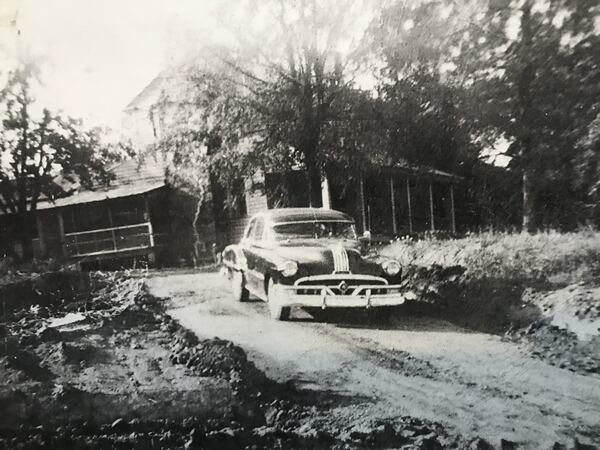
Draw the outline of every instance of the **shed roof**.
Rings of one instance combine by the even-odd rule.
[[[114,176],[108,187],[100,186],[92,190],[81,190],[69,196],[53,200],[44,200],[39,202],[37,206],[38,210],[50,209],[78,204],[89,203],[110,199],[142,194],[165,186],[164,163],[151,159],[141,163],[135,160],[127,160],[120,163],[110,169]]]

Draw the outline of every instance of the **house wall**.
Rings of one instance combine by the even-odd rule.
[[[243,236],[243,233],[249,219],[248,217],[244,217],[239,219],[233,220],[229,222],[227,237],[229,243],[236,243],[240,241]]]
[[[135,108],[128,110],[123,115],[121,125],[122,125],[121,130],[124,136],[129,139],[134,148],[139,151],[146,150],[147,146],[155,142],[156,138],[155,134],[157,131],[149,116],[149,109]]]
[[[249,217],[257,213],[268,209],[265,181],[265,176],[263,172],[259,171],[246,180],[246,206],[247,214]]]

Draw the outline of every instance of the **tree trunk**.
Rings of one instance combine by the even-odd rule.
[[[321,174],[319,169],[314,162],[312,158],[306,156],[306,169],[308,185],[308,198],[310,207],[321,207],[322,205],[321,178]]]
[[[201,259],[201,248],[203,244],[199,231],[198,226],[198,222],[200,218],[202,209],[203,201],[203,195],[197,201],[192,224],[194,236],[193,257],[194,267],[198,267],[199,263]]]
[[[531,189],[531,185],[528,171],[524,168],[522,178],[522,199],[523,203],[522,226],[522,231],[525,232],[532,231],[533,227],[533,206]]]
[[[531,137],[530,124],[532,112],[531,107],[533,98],[532,87],[535,77],[535,70],[530,53],[533,39],[533,28],[531,11],[532,5],[532,0],[526,0],[521,9],[522,14],[521,19],[521,27],[520,58],[522,65],[518,80],[518,97],[520,105],[520,133],[519,140],[521,141],[520,162],[522,169],[522,194],[523,206],[522,231],[532,231],[534,225],[533,220],[533,209],[532,188],[530,176],[533,143]]]

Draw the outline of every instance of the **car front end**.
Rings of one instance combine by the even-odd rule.
[[[370,275],[347,273],[330,273],[332,274],[311,275],[298,278],[292,284],[278,283],[274,288],[278,290],[275,295],[279,304],[285,306],[330,308],[339,307],[368,307],[393,306],[403,304],[405,300],[402,294],[402,284],[389,284],[387,279],[383,277]]]

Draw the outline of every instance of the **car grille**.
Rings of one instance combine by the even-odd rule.
[[[298,289],[295,291],[299,295],[319,295],[323,286],[328,287],[331,292],[336,295],[353,295],[355,288],[364,285],[375,286],[382,286],[383,289],[371,288],[371,293],[374,295],[387,293],[386,282],[382,280],[367,279],[363,280],[354,278],[355,279],[309,280],[300,281],[297,285]],[[314,288],[310,286],[319,286]]]

